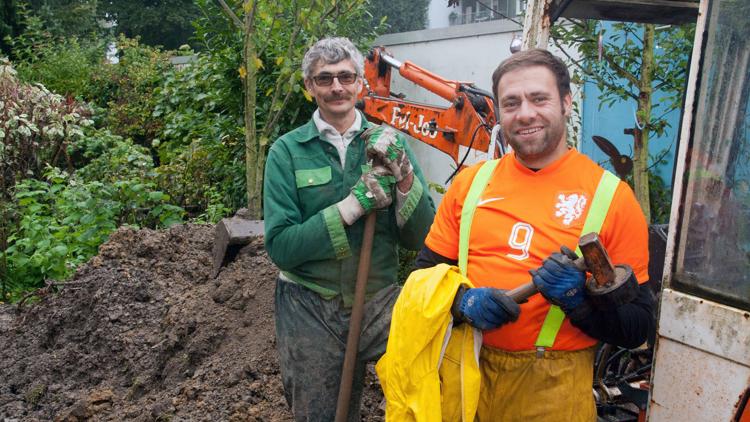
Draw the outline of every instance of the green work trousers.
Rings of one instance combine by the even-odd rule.
[[[275,293],[275,323],[282,379],[286,398],[296,421],[330,422],[334,420],[351,314],[351,308],[344,307],[340,295],[328,301],[311,290],[296,283],[278,279]],[[382,289],[366,302],[354,374],[348,421],[360,421],[360,404],[367,361],[377,360],[385,351],[393,306],[400,291],[400,286],[392,285]]]

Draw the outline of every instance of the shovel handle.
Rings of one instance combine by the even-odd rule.
[[[366,218],[356,282],[355,291],[344,360],[335,416],[335,422],[345,422],[348,417],[354,371],[364,309],[366,286],[370,268],[371,256],[376,220],[376,212],[371,212]]]

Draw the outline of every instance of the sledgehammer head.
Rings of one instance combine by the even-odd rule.
[[[579,239],[579,248],[583,255],[587,269],[593,276],[586,281],[586,287],[588,294],[594,305],[601,309],[611,309],[634,300],[638,294],[638,284],[631,267],[626,264],[613,266],[609,256],[596,233],[588,233]]]

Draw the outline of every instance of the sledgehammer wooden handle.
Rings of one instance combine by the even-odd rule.
[[[526,301],[530,297],[539,292],[533,282],[529,282],[516,288],[506,292],[506,295],[510,297],[514,302],[518,303],[522,303]]]
[[[579,246],[585,262],[585,267],[593,276],[596,282],[600,286],[607,286],[615,281],[615,271],[608,254],[602,244],[598,235],[592,232],[584,235],[579,240]],[[533,282],[529,282],[505,293],[518,304],[526,301],[530,297],[538,292]],[[577,260],[576,264],[580,265]]]

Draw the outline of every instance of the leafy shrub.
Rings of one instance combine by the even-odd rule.
[[[105,110],[104,124],[115,134],[133,139],[137,144],[150,147],[152,141],[162,130],[162,119],[153,113],[156,103],[155,90],[163,84],[165,76],[170,70],[169,54],[156,48],[142,45],[138,39],[130,39],[120,35],[116,42],[119,53],[119,64],[100,64],[89,82],[90,88],[83,93],[86,100]]]
[[[85,131],[85,136],[69,150],[74,160],[75,167],[80,169],[75,172],[77,176],[86,181],[98,181],[106,183],[114,183],[115,181],[136,178],[144,180],[155,177],[154,164],[148,149],[139,145],[134,145],[130,139],[124,139],[120,136],[112,134],[108,129],[96,129],[90,128]]]
[[[102,125],[106,125],[115,134],[131,138],[138,144],[150,146],[152,140],[161,130],[162,120],[153,116],[154,102],[153,90],[162,84],[164,75],[170,69],[169,54],[156,48],[141,45],[138,39],[131,39],[121,36],[116,40],[119,63],[113,64],[105,62],[106,39],[94,37],[84,39],[57,37],[46,31],[40,18],[32,15],[26,15],[27,31],[12,42],[19,75],[23,81],[42,83],[52,91],[69,97],[90,102],[96,108],[102,111]]]
[[[86,107],[49,91],[41,84],[30,85],[21,83],[16,77],[16,73],[7,60],[0,58],[0,168],[2,172],[0,179],[1,197],[6,196],[7,189],[12,187],[17,176],[26,177],[40,177],[43,170],[47,165],[70,165],[67,149],[84,136],[83,128],[93,123],[89,118],[90,110]]]
[[[225,49],[209,54],[199,54],[194,62],[182,69],[172,71],[166,75],[164,85],[155,91],[157,98],[154,115],[164,120],[164,129],[155,145],[158,149],[161,164],[158,168],[160,187],[171,194],[179,204],[190,210],[204,211],[210,202],[218,205],[217,200],[227,208],[236,209],[243,206],[245,200],[244,149],[244,139],[241,84],[235,67],[239,52],[231,49]]]
[[[84,181],[55,167],[48,167],[44,180],[26,179],[15,185],[14,201],[18,224],[11,232],[7,239],[8,247],[2,254],[8,270],[0,281],[4,297],[16,300],[23,291],[41,286],[46,279],[63,280],[71,275],[77,266],[96,254],[98,248],[118,226],[125,224],[155,227],[166,227],[182,221],[183,209],[169,204],[169,196],[155,189],[155,184],[135,179],[119,180],[111,184],[94,181]]]
[[[93,76],[97,74],[104,59],[105,43],[97,38],[80,39],[73,37],[59,38],[44,29],[42,20],[35,16],[26,14],[25,21],[26,29],[21,35],[11,40],[11,44],[16,65],[20,79],[28,83],[41,83],[53,92],[70,97],[82,97],[87,93]]]

